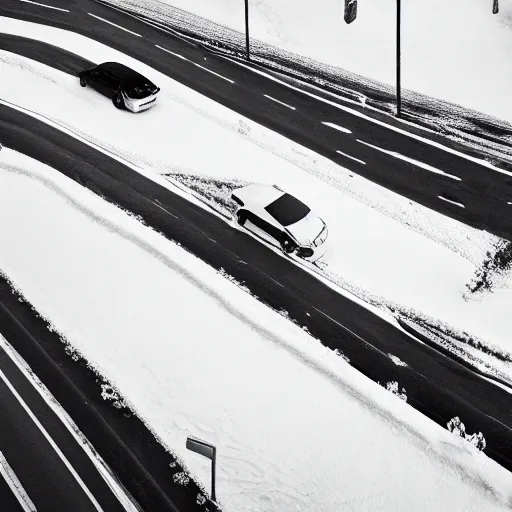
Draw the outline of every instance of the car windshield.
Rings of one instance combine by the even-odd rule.
[[[310,208],[291,195],[286,193],[268,205],[265,209],[268,213],[278,221],[281,225],[286,226],[292,225],[302,219],[310,212]]]
[[[141,99],[151,95],[156,92],[156,87],[152,84],[148,82],[144,83],[145,82],[139,82],[135,83],[129,83],[124,85],[125,93],[131,98],[137,99]]]

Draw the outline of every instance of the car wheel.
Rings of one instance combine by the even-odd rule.
[[[244,226],[248,218],[248,212],[245,210],[239,210],[236,215],[237,217],[237,222],[240,226]]]
[[[281,240],[281,245],[282,249],[285,253],[290,254],[294,252],[297,248],[297,245],[287,236],[283,236]]]
[[[87,84],[84,78],[80,77],[80,84],[82,87],[86,87]]]
[[[123,97],[119,94],[115,94],[112,100],[114,104],[115,107],[119,109],[124,109],[125,107],[125,105]]]

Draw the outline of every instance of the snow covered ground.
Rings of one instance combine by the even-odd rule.
[[[409,0],[402,3],[402,86],[407,89],[445,100],[492,115],[512,122],[512,104],[509,100],[509,84],[512,78],[512,0],[499,0],[500,14],[492,15],[492,0]],[[251,37],[291,52],[395,86],[395,52],[396,0],[362,0],[358,2],[358,19],[349,26],[343,20],[343,0],[321,0],[313,4],[291,0],[249,0]],[[244,32],[244,0],[115,0],[119,5],[156,7],[162,4],[174,6],[240,32]]]
[[[509,309],[512,299],[512,292],[507,286],[479,301],[464,301],[462,294],[495,237],[442,216],[365,180],[320,156],[240,116],[140,63],[105,46],[78,35],[58,29],[2,18],[2,27],[4,32],[30,36],[65,48],[93,61],[116,60],[130,65],[155,81],[163,89],[157,108],[137,116],[113,110],[111,102],[88,88],[80,88],[75,78],[46,66],[6,52],[0,52],[2,75],[0,94],[3,99],[43,115],[118,157],[133,163],[139,171],[164,182],[160,175],[178,172],[217,178],[276,183],[302,199],[321,214],[330,227],[329,253],[326,257],[328,273],[345,288],[362,298],[417,311],[511,351]],[[211,141],[206,151],[195,151],[195,141]],[[39,102],[40,94],[53,101]],[[143,138],[137,137],[141,130],[148,135]]]
[[[218,495],[226,511],[330,512],[334,510],[431,511],[505,511],[512,499],[512,475],[464,441],[442,429],[388,391],[362,376],[342,359],[309,337],[302,329],[266,307],[192,255],[86,189],[52,169],[5,147],[0,153],[0,268],[55,329],[127,398],[130,405],[168,446],[172,447],[189,468],[207,486],[209,470],[203,459],[185,449],[186,436],[195,435],[215,443],[218,448]]]

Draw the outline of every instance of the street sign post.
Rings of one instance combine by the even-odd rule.
[[[186,448],[203,456],[210,459],[212,462],[211,499],[215,502],[216,500],[215,485],[216,459],[216,447],[211,444],[196,438],[192,437],[187,437]]]

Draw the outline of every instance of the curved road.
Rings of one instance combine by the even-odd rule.
[[[427,346],[413,341],[408,335],[361,306],[347,299],[287,259],[275,253],[245,233],[234,229],[224,221],[136,172],[117,161],[55,128],[11,108],[0,105],[0,139],[4,145],[45,163],[116,204],[143,217],[146,222],[169,238],[178,242],[216,269],[222,268],[239,281],[245,283],[261,300],[275,308],[287,310],[291,316],[329,347],[339,349],[350,358],[351,364],[373,380],[384,382],[396,380],[407,390],[409,403],[443,426],[455,415],[461,416],[470,432],[482,430],[488,442],[487,454],[512,471],[512,395]],[[403,367],[394,365],[388,354],[396,355],[409,366]]]
[[[389,117],[350,103],[346,105],[351,112],[297,91],[255,72],[246,66],[207,51],[203,47],[191,43],[119,11],[92,0],[50,0],[39,3],[52,6],[56,9],[17,0],[2,0],[0,15],[11,17],[70,30],[96,40],[135,58],[220,103],[344,166],[354,172],[428,207],[478,228],[482,228],[507,239],[512,238],[512,218],[508,202],[512,202],[512,172],[505,174],[411,136],[413,134],[462,152],[471,151],[441,137],[399,122]],[[321,123],[333,123],[351,131],[346,134]]]
[[[109,200],[143,217],[146,222],[217,269],[222,267],[266,303],[277,309],[286,309],[291,316],[329,347],[339,349],[350,358],[351,364],[373,380],[382,382],[397,380],[407,391],[409,403],[444,427],[450,418],[457,415],[463,418],[469,432],[482,431],[488,443],[486,453],[512,471],[512,395],[429,347],[414,341],[400,330],[339,294],[287,260],[205,210],[151,181],[117,161],[48,125],[6,106],[0,106],[0,140],[4,145],[42,161]],[[347,166],[353,170],[427,205],[474,225],[483,225],[497,234],[510,233],[511,222],[507,204],[511,178],[473,162],[303,95],[222,58],[208,55],[205,65],[223,76],[233,78],[234,84],[214,77],[189,61],[205,61],[201,50],[126,16],[88,0],[78,1],[53,0],[52,4],[70,12],[54,11],[13,0],[4,0],[0,13],[71,29],[108,44],[148,64],[232,108]],[[84,64],[75,57],[59,50],[4,37],[0,38],[0,47],[9,47],[11,51],[28,52],[32,58],[54,60],[56,56],[66,72],[75,72],[74,66]],[[456,181],[357,142],[352,134],[345,135],[322,124],[322,120],[338,124],[375,146],[398,152],[461,178]],[[138,37],[89,16],[88,11],[144,35]],[[438,194],[467,204],[465,209],[436,198]],[[174,58],[158,49],[156,43],[190,59]],[[336,148],[363,161],[366,165],[335,154]],[[264,93],[294,106],[294,110],[266,98]],[[407,366],[396,366],[387,354],[398,356]],[[8,310],[16,306],[7,297],[0,300]]]

